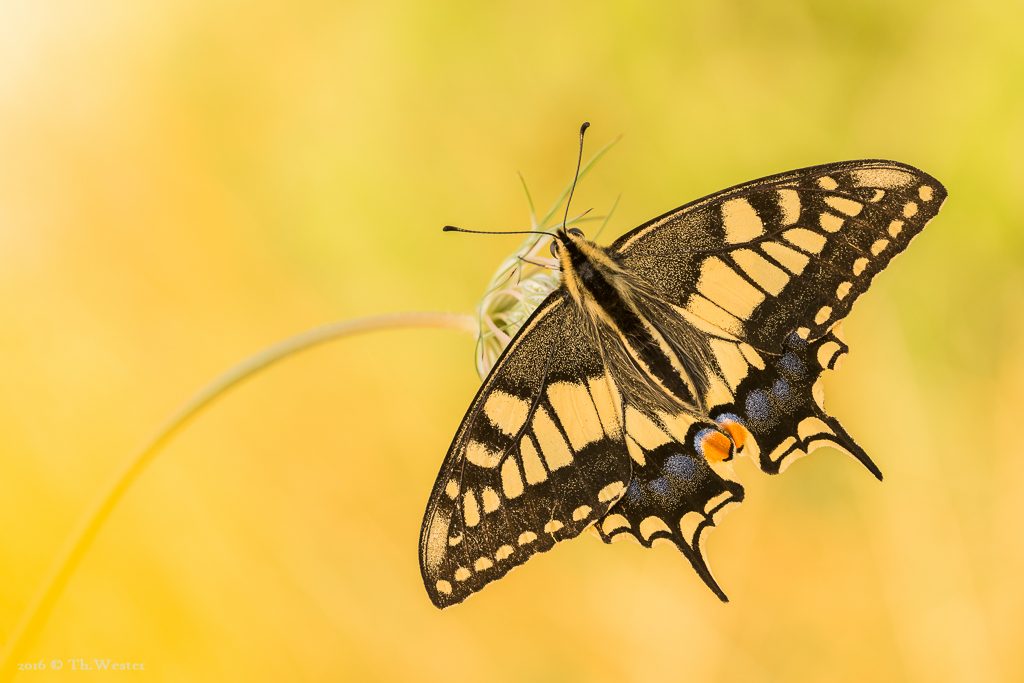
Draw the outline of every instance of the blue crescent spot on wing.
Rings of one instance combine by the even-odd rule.
[[[746,414],[750,421],[755,424],[767,422],[771,415],[770,401],[766,391],[761,389],[757,389],[750,392],[747,397],[745,402]]]
[[[667,478],[663,476],[653,480],[648,483],[648,489],[664,503],[669,503],[674,502],[678,495]]]
[[[778,362],[779,366],[785,371],[794,375],[802,376],[807,372],[803,362],[791,351],[787,351],[780,359]]]
[[[696,465],[692,459],[678,454],[676,454],[669,457],[664,464],[663,469],[668,477],[678,480],[685,481],[691,481],[696,473]]]
[[[741,425],[745,424],[743,419],[739,416],[733,413],[723,413],[716,418],[716,422],[720,424],[727,424],[731,422]]]
[[[638,504],[643,501],[644,495],[642,488],[636,478],[632,478],[626,492],[626,495],[632,503]]]
[[[773,383],[772,392],[773,394],[781,399],[787,399],[790,395],[790,386],[786,381],[780,378]]]

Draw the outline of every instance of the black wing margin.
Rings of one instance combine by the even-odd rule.
[[[589,345],[577,309],[566,305],[558,289],[538,309],[507,348],[480,389],[455,436],[432,491],[420,534],[420,564],[425,587],[433,603],[441,609],[458,603],[538,553],[549,550],[558,542],[576,537],[620,499],[631,477],[631,462],[624,442],[622,407],[618,391],[605,370],[598,350]]]

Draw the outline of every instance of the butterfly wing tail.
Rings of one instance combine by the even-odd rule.
[[[821,411],[818,416],[828,429],[810,437],[805,446],[805,451],[809,453],[816,448],[824,446],[830,446],[838,450],[845,452],[862,464],[879,481],[883,481],[883,476],[879,468],[846,430],[837,419]]]
[[[633,477],[623,496],[597,524],[597,531],[604,542],[611,543],[621,538],[630,538],[649,548],[658,542],[670,542],[684,555],[698,575],[720,600],[728,603],[728,598],[713,576],[707,562],[705,542],[709,533],[721,520],[727,512],[743,501],[744,491],[731,472],[732,444],[716,425],[702,421],[693,422],[686,431],[684,437],[661,420],[653,419],[645,425],[638,417],[632,426],[640,441],[631,440],[639,456],[633,470]],[[629,414],[627,414],[627,433],[631,427]],[[670,432],[682,437],[677,440]]]
[[[765,356],[762,368],[752,367],[750,373],[739,386],[734,404],[717,408],[712,414],[716,421],[728,431],[743,453],[751,457],[767,474],[777,474],[785,470],[793,461],[821,447],[830,446],[848,454],[862,464],[878,479],[882,479],[881,471],[838,420],[825,412],[821,375],[826,369],[836,369],[848,348],[837,326],[818,339],[808,343],[794,333],[784,342],[784,353],[778,356]]]

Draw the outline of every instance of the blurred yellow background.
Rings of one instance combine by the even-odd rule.
[[[588,119],[590,152],[620,133],[625,136],[578,189],[573,207],[602,212],[623,195],[603,242],[675,206],[735,183],[806,165],[856,158],[891,158],[918,166],[946,184],[951,198],[938,218],[859,303],[844,328],[853,352],[828,381],[828,404],[887,475],[882,485],[848,457],[824,449],[775,479],[739,464],[748,499],[709,539],[710,565],[733,602],[721,605],[675,550],[603,543],[587,535],[536,559],[462,605],[439,613],[423,591],[416,557],[420,518],[443,455],[477,386],[471,337],[438,330],[388,332],[327,345],[276,366],[226,397],[172,443],[129,491],[82,561],[25,661],[64,659],[64,669],[20,673],[17,680],[102,679],[115,672],[70,672],[68,659],[145,663],[145,670],[117,675],[151,681],[1024,681],[1024,450],[1016,436],[1024,404],[1024,10],[1017,0],[923,2],[370,2],[11,0],[0,5],[0,641],[6,641],[76,519],[122,459],[195,391],[233,363],[280,339],[332,320],[402,310],[471,312],[494,268],[520,239],[441,234],[443,224],[494,230],[527,228],[526,205],[514,172],[522,171],[539,207],[547,207],[575,169],[578,126]]]

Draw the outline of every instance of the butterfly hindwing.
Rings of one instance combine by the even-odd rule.
[[[737,382],[733,401],[712,408],[709,415],[729,433],[743,454],[749,455],[765,473],[774,474],[781,472],[793,461],[822,446],[831,446],[849,454],[861,463],[878,478],[882,477],[879,469],[836,419],[824,412],[821,376],[826,369],[835,369],[848,348],[838,333],[838,326],[813,342],[807,342],[794,333],[784,341],[784,353],[777,355],[748,353],[749,363],[744,376]]]
[[[627,535],[648,548],[660,540],[670,542],[686,557],[702,580],[724,601],[726,596],[714,579],[707,564],[704,546],[707,534],[727,512],[743,500],[744,491],[733,475],[731,467],[732,448],[729,440],[716,424],[685,417],[677,418],[675,430],[665,424],[670,422],[633,413],[627,408],[626,429],[630,448],[636,452],[632,478],[624,496],[600,521],[596,527],[602,539],[609,543]],[[680,421],[685,431],[680,434]]]
[[[619,238],[610,248],[622,264],[649,281],[674,305],[761,350],[781,354],[783,341],[795,330],[806,340],[818,339],[847,314],[854,301],[867,289],[873,277],[901,252],[938,211],[947,195],[941,183],[915,168],[895,162],[867,160],[824,165],[772,176],[724,190],[659,217]]]
[[[575,537],[602,516],[622,495],[631,475],[631,463],[623,437],[621,401],[596,349],[586,340],[577,309],[566,306],[556,293],[543,304],[503,354],[484,383],[456,435],[434,487],[421,530],[420,550],[421,570],[427,591],[438,608],[458,603],[539,552],[547,551],[557,542]]]

